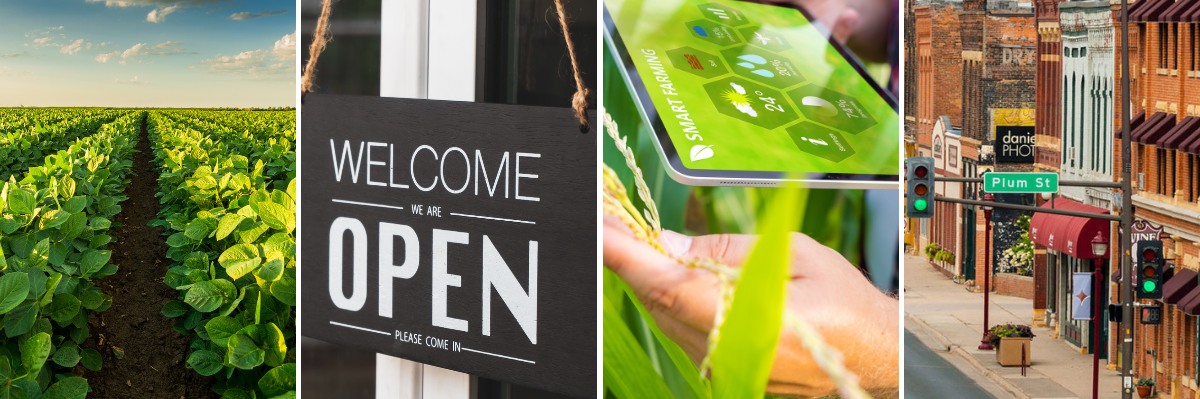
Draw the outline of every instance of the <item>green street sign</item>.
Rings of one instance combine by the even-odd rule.
[[[1057,173],[1032,173],[1010,172],[989,172],[984,175],[984,191],[990,193],[1056,193],[1059,189],[1059,177]]]

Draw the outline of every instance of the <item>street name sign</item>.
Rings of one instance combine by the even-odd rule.
[[[984,183],[984,191],[990,193],[1057,193],[1059,188],[1059,177],[1057,173],[998,172],[990,172],[983,175]]]
[[[308,94],[301,112],[301,225],[302,325],[305,336],[488,378],[583,398],[595,397],[597,338],[596,168],[597,134],[581,134],[571,109],[446,101]]]

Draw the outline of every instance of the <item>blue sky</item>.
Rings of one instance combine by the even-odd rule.
[[[0,2],[0,106],[229,107],[296,106],[296,13],[294,1],[196,0],[42,0]]]

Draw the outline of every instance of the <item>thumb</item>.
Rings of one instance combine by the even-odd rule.
[[[860,23],[860,15],[858,11],[852,8],[846,7],[841,10],[831,28],[831,35],[841,43],[846,43],[849,38]]]

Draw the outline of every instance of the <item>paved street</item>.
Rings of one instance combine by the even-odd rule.
[[[904,367],[905,371],[904,392],[904,397],[908,399],[940,399],[951,398],[974,399],[991,399],[995,397],[985,391],[980,385],[965,375],[949,361],[950,355],[944,351],[940,354],[935,353],[912,333],[906,329],[904,339]]]
[[[904,309],[906,318],[905,327],[919,337],[931,337],[924,340],[926,348],[937,348],[952,355],[944,358],[962,359],[962,364],[954,364],[964,375],[985,387],[990,380],[1010,397],[1023,398],[1091,398],[1092,356],[1083,354],[1063,340],[1053,338],[1053,330],[1035,327],[1032,351],[1033,365],[1027,369],[1027,376],[1021,376],[1019,367],[1001,367],[995,360],[995,352],[977,350],[983,329],[983,295],[969,292],[937,271],[922,257],[906,255],[904,269]],[[1032,302],[1026,299],[992,294],[989,324],[1013,323],[1032,324]],[[1106,369],[1101,362],[1099,398],[1120,398],[1120,377],[1116,371]],[[926,358],[918,356],[914,361],[931,368],[939,364],[926,364]],[[906,374],[911,372],[909,355],[905,352]]]

